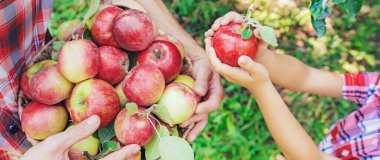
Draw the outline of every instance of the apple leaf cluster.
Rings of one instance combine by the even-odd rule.
[[[309,9],[311,13],[311,17],[312,25],[318,36],[321,37],[326,33],[326,24],[325,19],[330,15],[332,11],[332,7],[330,4],[330,0],[325,1],[323,0],[311,0],[310,8]],[[364,0],[333,0],[331,5],[337,5],[340,10],[347,12],[348,15],[352,17],[356,17],[355,16],[360,10],[364,2]]]

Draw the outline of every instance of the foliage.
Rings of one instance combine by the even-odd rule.
[[[337,7],[332,8],[332,12],[326,19],[326,35],[321,38],[317,38],[311,22],[310,1],[306,0],[297,1],[291,0],[282,0],[280,1],[261,1],[253,16],[261,24],[275,28],[279,46],[275,48],[278,53],[292,55],[309,65],[318,68],[335,71],[341,73],[367,71],[379,71],[380,46],[380,3],[373,1],[366,1],[356,18],[349,15]],[[219,110],[209,115],[209,122],[205,129],[193,144],[196,159],[237,159],[241,160],[256,159],[268,159],[277,155],[279,151],[266,127],[265,123],[253,97],[244,88],[222,80],[227,95]],[[350,102],[279,89],[281,94],[293,113],[317,144],[324,137],[333,123],[346,115],[357,107]],[[203,46],[203,34],[212,24],[215,19],[234,9],[233,0],[165,0],[166,5],[188,32]],[[86,11],[85,7],[76,4],[85,0],[55,0],[54,9],[49,26],[54,36],[59,24],[67,20],[77,18],[82,19]],[[332,0],[335,2],[340,0]]]

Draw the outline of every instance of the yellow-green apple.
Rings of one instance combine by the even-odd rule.
[[[83,25],[80,20],[76,19],[74,20],[67,21],[63,23],[59,26],[57,33],[57,36],[58,40],[62,41],[66,41],[70,39],[74,34],[82,35],[85,29],[84,23]]]
[[[257,39],[253,35],[248,39],[246,40],[242,39],[242,35],[238,33],[239,29],[240,29],[241,25],[240,23],[233,23],[223,26],[221,26],[216,32],[212,39],[212,44],[215,50],[217,57],[224,63],[235,67],[239,67],[238,62],[239,57],[244,55],[254,59],[257,51],[258,43]]]
[[[181,83],[180,83],[175,82],[170,84],[166,87],[164,92],[158,104],[166,108],[172,121],[172,124],[177,124],[181,123],[185,121],[192,116],[198,104],[198,98],[197,96],[191,88]],[[169,123],[171,122],[167,122],[165,123]]]
[[[101,46],[103,47],[99,47],[100,59],[100,63],[96,77],[105,81],[112,85],[116,84],[123,80],[125,77],[128,71],[129,65],[129,59],[127,54],[120,50],[114,47],[110,46]]]
[[[179,74],[182,68],[182,59],[178,49],[177,48],[174,44],[168,41],[160,40],[157,40],[153,41],[152,45],[144,50],[139,54],[138,55],[136,59],[138,64],[149,64],[154,66],[158,68],[162,73],[165,79],[165,82],[169,82],[175,79]]]
[[[22,113],[21,118],[21,122],[23,130],[32,138],[38,140],[42,140],[52,135],[60,132],[64,130],[68,120],[68,116],[64,106],[58,105],[53,106],[44,104],[34,101],[30,102],[32,103],[27,104]]]
[[[88,137],[87,138],[80,141],[71,147],[68,154],[70,160],[86,160],[88,159],[86,156],[82,155],[82,152],[87,151],[91,156],[95,156],[98,154],[100,142],[98,138],[97,138],[93,135],[92,135]]]
[[[127,75],[123,81],[122,88],[124,93],[128,100],[142,106],[146,107],[158,102],[165,88],[165,81],[163,76],[160,70],[152,65],[146,64],[139,64],[132,69]]]
[[[176,45],[176,46],[180,53],[182,58],[185,56],[185,49],[183,45],[180,41],[170,34],[166,33],[163,33],[159,35],[156,39],[157,40],[165,40],[171,42],[175,45]]]
[[[117,93],[119,97],[120,103],[120,107],[125,107],[125,106],[128,102],[128,100],[123,91],[122,86],[123,82],[121,82],[115,86],[117,87],[115,88]]]
[[[118,15],[114,18],[112,30],[113,36],[116,41],[120,47],[126,50],[133,51],[141,51],[150,46],[150,45],[155,38],[155,29],[152,21],[147,14],[141,11],[133,9],[128,10],[123,12]]]
[[[186,75],[180,75],[172,82],[176,82],[184,84],[188,86],[192,89],[194,89],[195,82],[193,78]]]
[[[76,83],[95,77],[97,73],[100,59],[100,55],[97,46],[92,41],[86,40],[73,40],[75,41],[70,41],[64,44],[60,49],[58,53],[58,66],[59,70],[66,79],[74,83]]]
[[[37,73],[43,69],[52,65],[56,64],[58,62],[51,60],[46,60],[39,62],[35,64],[34,64],[24,72],[21,78],[20,83],[21,91],[22,89],[23,93],[27,98],[32,99],[32,96],[30,92],[30,80],[33,76],[33,75]]]
[[[49,105],[57,104],[58,103],[63,100],[64,100],[69,97],[72,90],[74,86],[74,84],[64,78],[58,69],[57,64],[53,65],[45,68],[38,72],[34,74],[30,80],[30,91],[33,100]]]
[[[122,144],[126,145],[133,144],[137,144],[141,146],[145,145],[146,143],[150,141],[154,134],[154,128],[157,124],[153,118],[147,117],[142,117],[146,115],[142,115],[138,113],[134,114],[131,116],[127,117],[126,115],[128,111],[127,108],[123,108],[117,116],[115,120],[114,127],[115,134],[117,138]],[[141,113],[145,113],[145,109],[141,107],[138,107],[138,111]]]
[[[119,14],[123,12],[123,10],[115,6],[108,6],[102,10],[97,13],[94,18],[91,29],[92,38],[94,39],[96,43],[102,46],[111,46],[118,47],[118,45],[114,39],[112,31],[113,21],[115,17]]]
[[[69,107],[70,115],[74,123],[78,123],[84,120],[92,115],[97,115],[101,118],[100,128],[104,127],[113,121],[120,109],[119,104],[119,98],[115,90],[111,85],[104,81],[99,79],[90,79],[80,83],[76,85],[72,93],[68,107]]]

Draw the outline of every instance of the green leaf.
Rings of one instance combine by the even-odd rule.
[[[115,135],[114,129],[114,125],[115,124],[111,123],[109,125],[105,127],[98,130],[98,133],[99,139],[101,143],[102,144],[103,144],[112,139]]]
[[[162,137],[160,142],[159,145],[159,154],[161,155],[161,159],[164,160],[180,160],[178,159],[185,160],[194,160],[194,156],[193,151],[191,147],[187,141],[181,138],[173,136],[165,136],[167,137]]]
[[[54,41],[53,44],[53,50],[58,51],[59,51],[59,50],[65,43],[65,41]]]
[[[314,29],[315,30],[318,37],[322,37],[326,32],[326,26],[325,19],[319,19],[315,20],[314,17],[311,17],[312,25]]]
[[[355,16],[360,10],[363,5],[364,1],[365,0],[345,0],[345,1],[339,4],[339,6],[345,10],[348,14],[349,16],[354,17],[355,17]]]
[[[138,107],[136,103],[127,103],[126,106],[127,111],[126,114],[126,118],[127,118],[137,113],[138,111]]]
[[[120,149],[121,148],[119,143],[114,141],[109,141],[105,142],[102,146],[102,150],[100,154],[102,158],[103,157],[104,157],[111,153]]]
[[[258,26],[258,29],[263,40],[269,44],[275,47],[279,46],[278,45],[277,40],[274,29],[270,27],[266,26]]]
[[[345,0],[333,0],[334,5],[335,4],[337,4],[347,1]]]
[[[100,0],[91,0],[91,3],[89,8],[84,17],[84,22],[85,22],[96,13],[98,9],[100,4]]]
[[[169,113],[169,112],[166,107],[162,106],[164,105],[154,104],[155,106],[155,110],[154,108],[153,113],[157,116],[163,121],[167,123],[171,126],[173,126],[173,122],[172,118]]]
[[[160,125],[158,128],[158,130],[159,134],[156,133],[150,141],[145,145],[144,144],[145,152],[145,156],[147,160],[155,160],[159,158],[160,157],[159,150],[159,145],[160,141],[159,137],[162,137],[169,136],[170,133],[169,133],[168,129],[164,126]]]
[[[247,28],[242,32],[241,36],[242,34],[242,39],[246,40],[250,38],[251,37],[253,32],[252,31],[250,28]]]
[[[323,13],[323,0],[311,0],[311,3],[310,8],[309,8],[312,15],[312,17],[317,18],[319,18]]]

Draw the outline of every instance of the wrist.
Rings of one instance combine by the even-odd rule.
[[[266,94],[264,93],[274,87],[271,81],[267,80],[268,81],[265,81],[259,84],[255,85],[250,85],[250,87],[248,89],[253,95],[255,98],[259,98],[260,96]]]
[[[190,45],[185,45],[185,52],[186,56],[188,56],[191,60],[193,62],[200,61],[198,60],[204,59],[206,58],[206,54],[204,49],[202,48],[197,44],[188,44]]]

